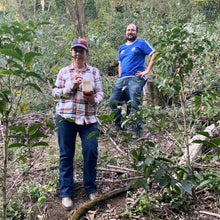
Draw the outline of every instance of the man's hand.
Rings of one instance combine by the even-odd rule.
[[[150,62],[149,63],[146,69],[144,70],[146,71],[140,72],[142,71],[137,71],[136,76],[143,78],[143,76],[148,74],[151,70],[155,63],[154,58],[156,57],[157,53],[153,53],[151,56]]]
[[[144,70],[144,72],[138,71],[136,73],[137,78],[138,77],[144,78],[142,77],[147,74]]]

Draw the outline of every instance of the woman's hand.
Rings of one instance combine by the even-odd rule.
[[[94,93],[92,90],[91,95],[85,95],[82,91],[82,95],[85,101],[87,101],[89,104],[94,105],[95,104]]]
[[[73,83],[71,86],[71,90],[73,91],[77,89],[82,82],[82,76],[78,74],[77,74],[74,76]]]

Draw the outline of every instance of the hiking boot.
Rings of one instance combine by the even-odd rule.
[[[73,203],[71,198],[69,197],[63,197],[62,200],[62,206],[66,211],[70,211],[73,207]]]

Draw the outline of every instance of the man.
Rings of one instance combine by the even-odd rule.
[[[117,130],[124,130],[124,126],[121,125],[121,121],[122,117],[120,108],[116,111],[119,105],[121,105],[124,100],[128,101],[132,111],[132,116],[134,120],[135,111],[141,106],[141,99],[142,91],[147,79],[147,75],[150,71],[154,65],[155,51],[151,44],[144,39],[137,39],[138,33],[138,28],[133,24],[129,24],[126,29],[126,36],[127,42],[120,46],[118,55],[119,67],[118,65],[119,78],[115,84],[109,99],[111,109],[116,112],[114,117],[115,121],[115,126]],[[142,125],[141,118],[138,118],[138,123],[132,123],[132,134],[135,136],[140,134],[142,130]],[[145,59],[146,55],[151,56],[150,62],[145,69]]]

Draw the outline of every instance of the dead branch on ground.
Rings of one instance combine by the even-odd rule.
[[[77,220],[83,215],[90,209],[94,206],[100,202],[110,198],[114,196],[127,191],[127,188],[119,188],[121,189],[117,189],[109,192],[103,195],[102,195],[94,200],[83,205],[78,208],[71,217],[70,220]]]

